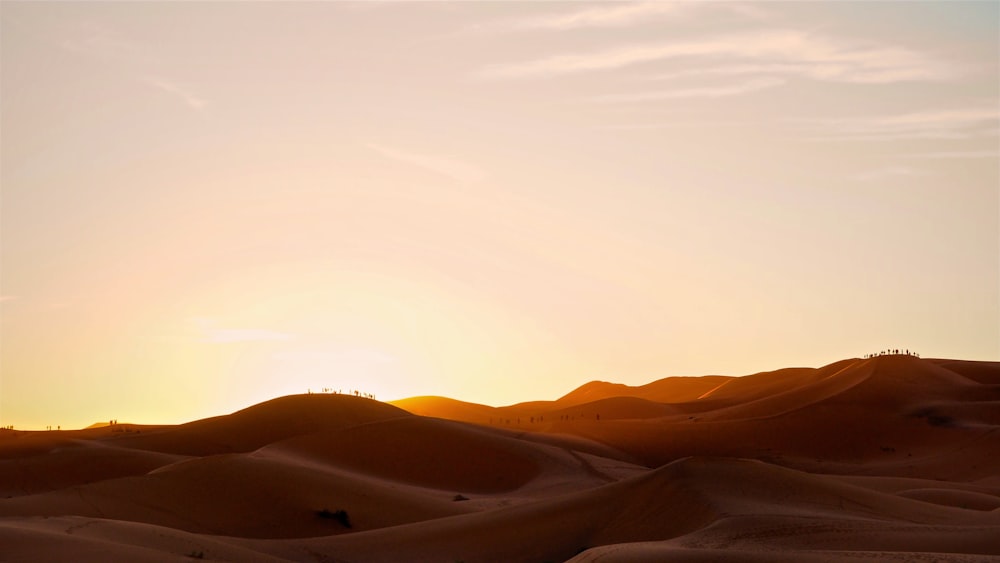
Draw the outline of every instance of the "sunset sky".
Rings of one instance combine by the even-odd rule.
[[[272,397],[322,388],[361,389],[385,399],[434,394],[494,405],[557,397],[594,378],[637,385],[671,375],[745,374],[791,366],[817,366],[889,347],[911,348],[927,356],[1000,361],[1000,2],[594,3],[2,3],[2,124],[0,425],[80,427],[101,420],[172,424],[226,413]]]

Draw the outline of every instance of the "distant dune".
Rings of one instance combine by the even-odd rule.
[[[887,356],[843,361],[819,368],[793,368],[744,376],[672,377],[637,386],[592,381],[554,401],[537,401],[498,408],[441,397],[417,397],[388,404],[353,396],[321,394],[281,397],[235,413],[175,426],[95,425],[85,430],[54,432],[0,431],[0,561],[172,561],[197,559],[239,561],[518,561],[629,562],[1000,561],[1000,363]]]

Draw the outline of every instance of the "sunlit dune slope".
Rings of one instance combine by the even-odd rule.
[[[512,426],[517,427],[538,423],[558,421],[561,416],[594,416],[598,414],[607,419],[636,418],[654,418],[680,412],[675,407],[641,398],[627,395],[605,397],[586,402],[566,401],[537,401],[497,408],[439,397],[417,397],[394,401],[393,404],[414,414],[501,427]]]
[[[592,381],[557,401],[528,403],[482,412],[470,421],[508,428],[563,435],[571,434],[601,443],[654,467],[691,454],[756,458],[810,471],[969,479],[986,478],[1000,470],[998,458],[987,454],[1000,450],[1000,387],[1000,363],[922,360],[911,356],[898,355],[840,361],[820,368],[791,368],[741,377],[667,378],[638,388]],[[459,410],[446,401],[423,403],[422,415],[463,417],[478,408],[464,403]],[[640,396],[688,398],[682,402],[663,403]],[[607,397],[613,393],[625,393],[620,397]]]
[[[499,417],[498,409],[490,406],[456,400],[444,397],[430,396],[422,396],[393,401],[389,403],[413,414],[481,424],[489,424],[492,419]]]
[[[228,415],[201,420],[174,427],[109,439],[109,443],[131,448],[187,455],[208,455],[220,453],[247,452],[289,437],[321,430],[343,428],[369,422],[411,416],[408,412],[385,403],[345,395],[325,394],[283,396]]]
[[[818,368],[788,368],[729,379],[719,386],[697,398],[699,400],[727,401],[731,403],[745,403],[779,395],[794,389],[810,385],[838,372],[851,365],[856,364],[858,360],[845,360]]]
[[[1000,400],[1000,387],[984,385],[926,361],[906,356],[890,356],[866,360],[851,360],[830,365],[787,382],[784,390],[775,389],[761,398],[754,396],[731,407],[717,409],[703,414],[703,420],[733,420],[779,416],[801,410],[816,410],[833,407],[868,410],[872,414],[911,416],[928,418],[934,415],[933,404],[952,401],[972,405]],[[750,376],[744,385],[752,385],[759,376]]]
[[[597,381],[587,383],[558,399],[555,406],[564,408],[614,397],[634,397],[662,403],[679,403],[693,400],[727,382],[736,378],[728,376],[702,376],[700,377],[669,377],[639,386],[633,386]]]
[[[980,384],[931,363],[911,357],[900,356],[860,360],[824,368],[808,376],[806,383],[790,385],[788,390],[756,400],[661,421],[630,421],[586,422],[560,427],[561,432],[572,432],[632,454],[653,467],[687,455],[715,455],[756,458],[819,472],[873,474],[974,479],[996,474],[1000,461],[988,452],[1000,451],[1000,434],[987,416],[975,417],[989,412],[989,402],[996,399],[996,386]],[[945,402],[953,408],[966,407],[967,418],[950,418],[938,411]]]
[[[559,398],[556,402],[563,407],[569,407],[575,405],[612,397],[633,396],[637,396],[636,388],[622,384],[602,381],[593,381],[585,384],[565,395]]]

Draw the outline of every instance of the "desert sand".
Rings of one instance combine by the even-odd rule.
[[[820,368],[794,368],[743,376],[672,377],[636,387],[592,381],[554,401],[538,401],[497,408],[440,397],[417,397],[388,404],[348,395],[314,394],[282,397],[230,414],[176,426],[98,425],[78,431],[0,431],[0,561],[224,561],[648,562],[1000,561],[1000,363],[929,359],[897,355],[840,361]]]

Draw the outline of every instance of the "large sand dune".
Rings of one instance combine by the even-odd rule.
[[[1000,363],[886,357],[850,359],[819,368],[793,368],[738,377],[714,376],[663,379],[640,387],[593,381],[554,401],[537,401],[498,408],[439,397],[419,397],[388,404],[351,396],[323,394],[283,397],[227,415],[176,426],[115,425],[60,432],[0,431],[0,561],[172,561],[196,559],[238,561],[737,561],[1000,561]]]

